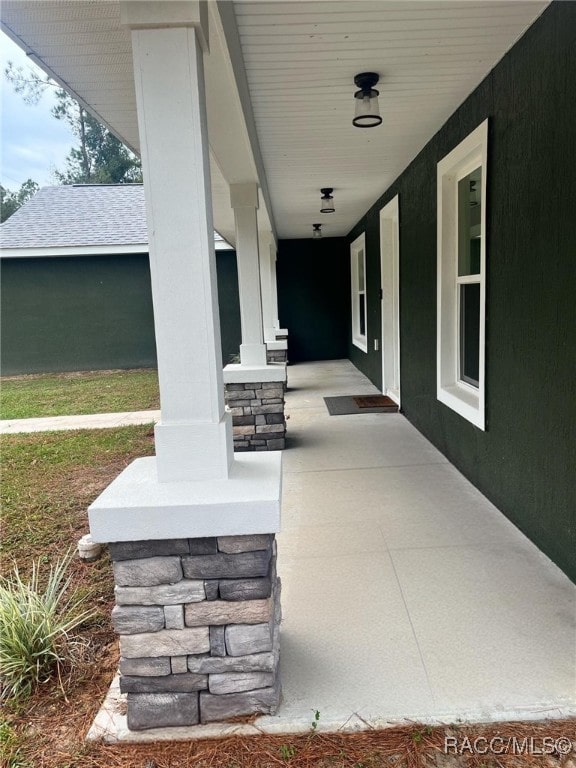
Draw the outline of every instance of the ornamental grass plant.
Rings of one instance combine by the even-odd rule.
[[[85,598],[79,597],[71,588],[71,576],[66,574],[74,553],[70,552],[50,567],[47,575],[43,574],[40,560],[33,562],[30,579],[24,580],[16,566],[11,576],[0,578],[0,679],[2,688],[0,698],[18,701],[29,696],[37,686],[60,674],[64,665],[71,660],[81,641],[73,637],[72,631],[94,615],[94,611],[81,609]]]

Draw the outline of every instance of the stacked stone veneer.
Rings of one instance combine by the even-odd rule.
[[[285,448],[286,424],[284,413],[284,381],[270,382],[228,383],[224,386],[226,402],[232,414],[234,451],[255,451],[280,450]]]
[[[270,349],[271,343],[267,348],[267,363],[288,363],[288,353],[287,346],[288,336],[286,332],[282,333],[275,333],[275,342],[283,341],[286,342],[283,349]]]
[[[275,350],[267,349],[267,363],[288,363],[287,349],[281,350]]]
[[[258,535],[113,543],[109,545],[114,568],[116,605],[112,613],[113,628],[120,634],[120,690],[127,695],[127,723],[130,730],[142,730],[159,727],[188,726],[257,713],[274,713],[279,705],[280,687],[278,673],[280,606],[280,585],[276,575],[276,553],[274,535]]]

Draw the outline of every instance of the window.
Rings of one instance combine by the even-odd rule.
[[[367,322],[366,289],[365,248],[365,237],[364,233],[351,244],[351,281],[352,299],[351,303],[352,307],[352,340],[355,345],[365,352],[367,352]]]
[[[486,120],[437,165],[438,208],[438,236],[437,247],[438,269],[437,334],[437,399],[481,429],[485,429],[484,386],[485,313],[485,243],[487,140],[487,122]]]

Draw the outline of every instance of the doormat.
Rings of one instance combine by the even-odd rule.
[[[381,395],[373,396],[351,396],[323,397],[330,415],[350,415],[366,413],[398,413],[398,405],[388,397]]]
[[[390,397],[382,395],[373,395],[371,396],[356,396],[353,398],[357,405],[362,409],[369,408],[378,408],[382,407],[391,408],[398,410],[398,406]]]

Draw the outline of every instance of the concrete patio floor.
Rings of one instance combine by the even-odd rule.
[[[202,726],[129,733],[116,709],[114,690],[90,736],[133,741],[214,736],[235,732],[295,732],[309,730],[315,711],[320,713],[319,730],[352,730],[412,720],[429,723],[461,720],[486,721],[576,716],[576,586],[399,414],[328,415],[323,396],[378,393],[375,387],[346,360],[289,366],[287,401],[289,446],[284,454],[282,532],[278,537],[283,613],[281,640],[282,705],[276,716],[259,718],[253,726]]]
[[[284,456],[282,531],[278,538],[280,571],[283,583],[282,663],[284,702],[279,717],[309,723],[312,710],[319,710],[324,724],[341,725],[355,714],[372,723],[403,720],[508,719],[576,714],[576,586],[439,453],[401,414],[328,416],[323,396],[378,392],[347,360],[290,366],[287,402],[289,436],[294,446]]]

